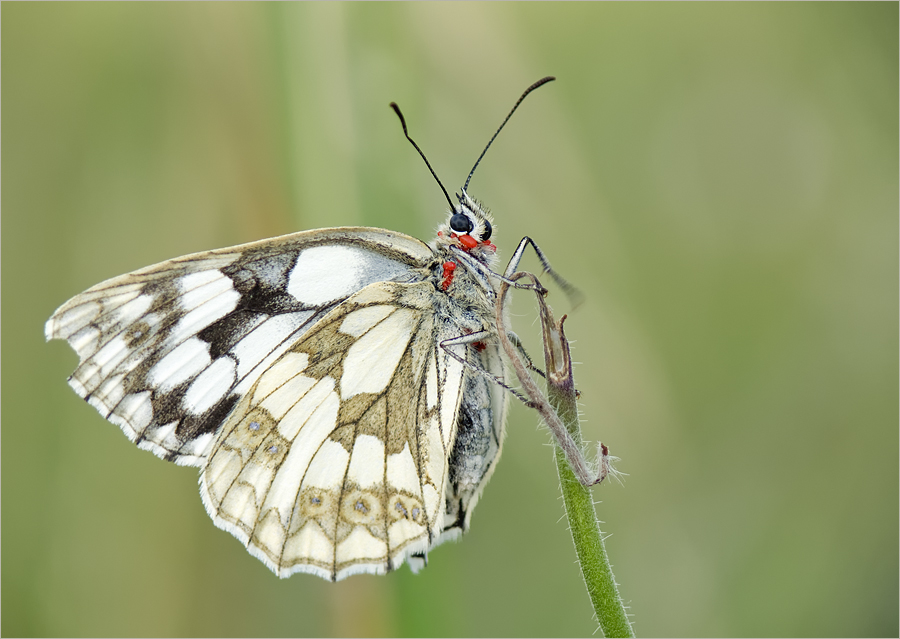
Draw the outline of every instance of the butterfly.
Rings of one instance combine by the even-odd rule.
[[[215,525],[231,533],[280,578],[302,571],[335,581],[357,573],[385,574],[407,561],[415,572],[426,564],[428,550],[468,529],[474,508],[498,460],[504,442],[508,395],[494,317],[497,283],[514,272],[529,243],[549,270],[545,257],[529,238],[522,239],[503,276],[494,271],[497,258],[489,211],[466,192],[473,173],[496,136],[528,93],[554,78],[548,76],[526,89],[483,151],[454,204],[441,184],[451,210],[431,245],[398,232],[366,227],[326,228],[180,257],[102,282],[64,303],[45,324],[46,339],[65,339],[81,359],[68,385],[138,446],[176,464],[200,467],[201,500]],[[441,185],[424,154],[410,137],[400,109],[393,104],[406,136]]]

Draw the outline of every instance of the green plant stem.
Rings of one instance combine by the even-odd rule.
[[[602,631],[606,637],[634,637],[633,630],[627,617],[607,555],[595,510],[591,490],[579,482],[560,447],[555,445],[556,462],[569,525],[585,584]],[[580,444],[581,436],[574,387],[556,385],[548,375],[548,400],[562,420],[573,439]]]
[[[634,637],[633,630],[629,621],[607,556],[589,487],[601,481],[610,473],[608,449],[601,444],[598,471],[594,474],[588,470],[584,457],[569,345],[563,327],[565,316],[557,323],[544,299],[545,291],[533,274],[521,272],[512,275],[509,279],[514,281],[527,277],[532,280],[539,305],[546,370],[548,397],[543,397],[527,370],[525,364],[509,338],[506,326],[505,299],[510,286],[505,282],[501,283],[496,309],[498,337],[532,406],[538,411],[554,435],[556,461],[569,525],[585,584],[602,631],[606,637]]]

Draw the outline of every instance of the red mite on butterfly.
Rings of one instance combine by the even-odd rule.
[[[446,291],[452,282],[454,272],[457,266],[455,262],[449,261],[443,263],[442,267],[443,267],[441,286],[442,290]]]
[[[443,269],[441,285],[442,290],[446,291],[452,283],[454,272],[457,266],[455,262],[447,261],[442,265]],[[465,249],[470,250],[478,246],[479,242],[470,235],[466,234],[460,235],[451,232],[451,238],[458,239]],[[497,251],[495,246],[489,240],[484,240],[480,244],[493,252]],[[439,230],[437,235],[443,238],[443,233]]]

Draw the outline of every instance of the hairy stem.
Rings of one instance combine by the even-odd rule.
[[[508,340],[504,308],[509,285],[502,281],[495,310],[500,341],[531,403],[538,411],[553,433],[556,441],[555,455],[566,512],[582,575],[602,632],[608,637],[634,637],[607,555],[589,487],[600,482],[610,472],[608,448],[600,443],[599,470],[592,472],[584,459],[569,346],[563,327],[565,316],[557,323],[541,294],[536,292],[539,303],[547,377],[547,399],[541,394],[522,361],[515,346]],[[514,281],[521,277],[528,277],[541,289],[534,275],[522,272],[509,277]]]

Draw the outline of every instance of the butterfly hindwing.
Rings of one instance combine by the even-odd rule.
[[[217,525],[232,532],[281,577],[303,570],[334,580],[359,572],[383,573],[400,565],[411,554],[424,552],[437,541],[443,528],[448,462],[456,434],[456,420],[464,374],[462,365],[437,346],[440,329],[433,312],[434,287],[429,283],[400,284],[387,282],[370,285],[343,302],[301,337],[260,376],[230,414],[202,473],[201,486],[203,501]]]
[[[375,281],[416,279],[416,272],[432,255],[426,245],[405,235],[376,229],[344,228],[305,232],[231,248],[185,256],[106,281],[69,300],[54,313],[45,326],[47,339],[66,339],[79,355],[81,363],[70,378],[72,388],[141,447],[181,464],[203,465],[222,422],[253,382],[315,322],[344,299]]]

